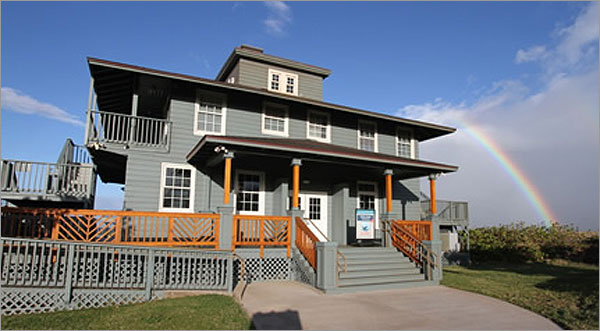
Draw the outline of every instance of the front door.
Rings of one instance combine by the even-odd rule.
[[[323,193],[305,193],[300,195],[300,205],[302,210],[304,210],[304,217],[311,220],[312,224],[309,223],[309,227],[314,234],[322,241],[328,241],[323,235],[327,235],[327,216],[328,212],[327,203],[327,194]],[[317,227],[320,232],[314,228],[313,224]]]

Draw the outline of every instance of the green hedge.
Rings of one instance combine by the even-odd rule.
[[[598,264],[599,257],[598,233],[590,232],[579,232],[571,226],[555,225],[549,227],[537,225],[525,226],[524,222],[516,224],[470,229],[470,252],[472,261],[477,262],[499,261],[506,262],[541,262],[548,259],[565,259],[571,261]]]

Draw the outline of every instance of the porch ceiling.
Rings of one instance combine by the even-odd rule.
[[[246,137],[218,136],[207,135],[203,137],[187,156],[188,162],[195,165],[204,166],[209,166],[214,163],[215,159],[220,154],[216,152],[216,147],[222,146],[231,153],[261,155],[274,158],[283,158],[288,159],[299,158],[304,160],[373,169],[393,169],[395,178],[404,179],[426,176],[432,174],[454,172],[459,167],[450,165],[400,157],[379,153],[369,152],[347,147],[323,143],[305,139]]]

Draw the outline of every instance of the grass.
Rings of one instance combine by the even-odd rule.
[[[1,328],[6,329],[93,329],[103,330],[107,329],[118,330],[149,330],[156,329],[169,330],[250,329],[251,321],[247,315],[232,297],[220,295],[203,295],[197,296],[159,300],[146,303],[90,309],[14,316],[2,316]]]
[[[504,264],[481,264],[468,267],[451,266],[444,268],[444,277],[441,283],[446,286],[482,294],[500,299],[522,307],[537,313],[550,319],[563,328],[567,329],[588,330],[598,330],[599,324],[599,271],[598,266],[563,261],[550,263]]]

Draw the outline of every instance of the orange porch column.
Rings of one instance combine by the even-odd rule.
[[[384,172],[385,179],[386,195],[386,212],[391,214],[392,210],[392,180],[393,170],[391,169],[386,169]]]
[[[292,205],[292,209],[299,209],[299,195],[300,173],[300,167],[302,163],[300,159],[292,159],[291,166],[292,164],[293,170],[293,192]]]
[[[435,181],[438,175],[432,174],[429,175],[430,187],[430,210],[432,215],[435,215],[437,211],[436,209],[436,205],[435,186]]]
[[[230,203],[231,181],[231,165],[233,157],[234,157],[233,152],[228,152],[223,155],[225,161],[224,178],[224,204],[227,205]]]

